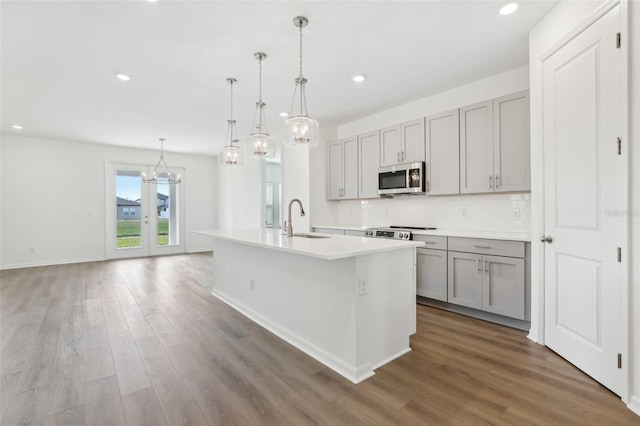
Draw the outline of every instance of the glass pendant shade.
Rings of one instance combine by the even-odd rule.
[[[230,119],[228,120],[227,133],[225,139],[227,145],[224,146],[220,152],[219,157],[220,165],[228,167],[234,167],[244,165],[244,154],[239,145],[239,140],[237,137],[236,122],[233,118],[233,85],[238,81],[234,78],[226,78],[230,85]]]
[[[229,167],[244,165],[244,155],[239,145],[226,145],[221,151],[220,156],[220,164],[224,166],[231,166]]]
[[[308,25],[308,21],[306,17],[299,16],[294,19],[294,25],[299,28],[299,58],[300,62],[299,71],[299,75],[295,80],[295,89],[289,114],[289,118],[285,119],[286,131],[284,140],[284,144],[288,146],[301,147],[314,147],[318,145],[319,139],[319,123],[309,115],[307,110],[306,89],[306,84],[308,80],[303,76],[302,69],[302,29]],[[299,105],[299,113],[294,112],[294,105]]]
[[[290,117],[285,121],[286,129],[285,142],[287,146],[293,146],[298,147],[303,146],[314,147],[318,145],[319,137],[319,123],[314,119],[306,115],[299,115],[297,116]]]
[[[257,102],[252,125],[246,145],[246,153],[249,158],[260,159],[273,158],[275,155],[275,149],[274,142],[268,134],[266,118],[264,109],[266,105],[262,99],[262,61],[266,59],[267,55],[262,52],[257,52],[253,55],[259,62],[259,98]]]

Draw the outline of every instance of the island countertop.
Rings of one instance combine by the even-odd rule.
[[[424,246],[424,242],[416,241],[403,241],[360,237],[313,233],[314,236],[325,236],[329,238],[288,237],[279,230],[248,229],[232,230],[224,230],[215,229],[193,231],[199,234],[250,245],[260,247],[327,260],[333,260],[407,248]]]

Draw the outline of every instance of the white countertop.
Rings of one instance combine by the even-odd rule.
[[[220,239],[302,255],[314,257],[326,260],[333,260],[387,251],[423,246],[424,242],[414,241],[404,241],[336,235],[313,233],[313,235],[323,235],[329,238],[311,238],[295,237],[289,238],[278,230],[245,229],[241,230],[204,230],[192,231],[199,234],[205,235]]]
[[[425,235],[446,236],[471,238],[490,239],[514,241],[518,241],[531,242],[531,233],[525,233],[483,230],[484,231],[470,230],[461,230],[437,229],[435,230],[418,230],[412,231],[414,234]],[[344,225],[313,225],[313,228],[326,228],[346,230],[363,230],[369,228],[387,227],[385,225],[381,226]]]

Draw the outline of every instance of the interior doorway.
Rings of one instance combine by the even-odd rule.
[[[626,280],[628,221],[627,213],[628,152],[617,143],[625,134],[623,117],[627,114],[624,104],[622,73],[624,54],[615,42],[621,23],[620,6],[616,5],[556,50],[543,59],[544,197],[544,289],[544,336],[545,344],[618,395],[627,398],[629,369],[627,333],[629,321],[626,306],[629,287]]]
[[[142,176],[153,173],[152,166],[117,163],[108,163],[106,177],[107,186],[106,191],[106,253],[108,258],[119,258],[181,253],[185,252],[184,235],[184,191],[185,181],[183,177],[181,184],[170,184],[164,175],[160,174],[156,183],[145,183]],[[184,170],[176,169],[175,171],[184,175]]]

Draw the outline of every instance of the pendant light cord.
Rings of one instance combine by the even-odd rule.
[[[300,66],[299,64],[300,70],[299,75],[302,79],[303,75],[302,71],[303,61],[303,47],[302,43],[303,35],[302,27],[303,29],[302,23],[300,23],[299,28],[299,52]]]

